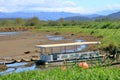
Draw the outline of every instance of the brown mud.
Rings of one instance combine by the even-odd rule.
[[[3,59],[9,58],[9,60],[15,60],[19,62],[20,61],[25,61],[38,60],[39,58],[39,49],[35,47],[35,45],[48,44],[63,43],[75,42],[76,39],[81,39],[87,41],[99,41],[100,38],[94,37],[90,35],[80,34],[82,33],[77,34],[69,33],[62,33],[58,34],[51,32],[41,32],[37,33],[29,31],[25,31],[27,32],[23,32],[19,34],[13,35],[0,36],[0,60]],[[47,40],[49,39],[45,36],[48,35],[62,36],[66,39],[62,40],[57,40],[55,41],[51,40]],[[90,47],[88,48],[90,49],[96,49],[96,46],[92,46]]]

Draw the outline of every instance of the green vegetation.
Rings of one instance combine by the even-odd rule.
[[[50,21],[52,20],[47,21],[43,21],[38,19],[37,17],[32,17],[34,18],[23,20],[25,19],[17,18],[13,20],[0,20],[0,26],[1,28],[8,27],[29,27],[33,26],[37,29],[34,31],[38,32],[43,31],[48,32],[52,32],[63,33],[70,32],[74,34],[84,33],[85,34],[97,37],[98,38],[100,38],[100,40],[102,43],[100,46],[100,48],[104,48],[109,46],[111,44],[116,47],[119,48],[120,48],[120,42],[119,44],[120,37],[119,39],[120,35],[120,20],[118,19],[112,19],[114,20],[109,19],[105,18],[107,19],[98,19],[91,21],[75,21],[73,20],[69,21],[71,20],[66,21],[62,18],[56,21]]]
[[[28,27],[35,26],[36,30],[35,28],[34,32],[47,32],[60,33],[58,34],[65,33],[70,33],[76,35],[83,34],[93,36],[99,38],[102,43],[99,47],[101,48],[105,48],[109,46],[111,44],[116,48],[117,46],[117,49],[120,49],[120,20],[100,20],[100,19],[93,21],[81,22],[83,21],[64,21],[64,19],[60,19],[56,21],[42,21],[37,19],[39,18],[34,17],[34,18],[26,20],[24,20],[20,18],[14,19],[16,20],[0,20],[0,26],[1,28],[8,27],[19,27],[23,26],[24,27]],[[68,68],[65,70],[61,70],[60,68],[56,68],[47,70],[48,69],[39,71],[41,70],[25,72],[10,74],[4,76],[0,76],[0,80],[12,80],[10,79],[17,80],[120,80],[120,68],[113,67],[107,68],[109,67],[100,67],[85,69],[78,68],[77,66],[72,66],[74,67]]]
[[[41,27],[40,29],[36,29],[35,32],[52,32],[56,33],[54,32],[60,33],[71,32],[71,33],[79,35],[81,33],[83,33],[89,35],[94,36],[98,38],[100,38],[100,41],[103,43],[99,46],[102,48],[104,48],[110,45],[111,44],[115,46],[120,47],[120,42],[119,44],[120,38],[119,39],[120,35],[120,29],[98,29],[92,28],[94,29],[88,28],[82,28],[78,26],[68,26],[66,27]]]
[[[68,68],[65,70],[61,70],[59,67],[57,68],[46,70],[48,69],[44,70],[37,70],[33,71],[25,72],[10,74],[4,76],[0,76],[0,80],[12,80],[10,79],[17,80],[120,80],[120,68],[116,67],[100,67],[85,69],[75,66]]]
[[[60,27],[73,26],[78,26],[82,28],[92,28],[103,29],[107,28],[112,29],[116,29],[120,28],[120,19],[116,19],[110,20],[112,19],[108,20],[110,19],[97,19],[92,21],[91,19],[91,21],[87,21],[73,20],[65,20],[62,18],[56,21],[51,21],[53,20],[46,21],[40,20],[36,17],[34,17],[30,19],[25,19],[19,18],[8,20],[10,19],[1,19],[0,22],[0,27],[11,27],[16,26],[14,27],[24,26],[28,27],[31,26],[35,26],[37,28],[41,28],[43,26],[52,26],[52,27],[56,26]]]

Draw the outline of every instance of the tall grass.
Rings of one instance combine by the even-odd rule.
[[[107,67],[99,67],[87,69],[83,69],[76,66],[68,68],[65,70],[61,70],[59,67],[57,68],[46,70],[41,71],[39,70],[26,72],[18,73],[9,74],[4,76],[0,76],[0,80],[120,80],[120,68],[116,67],[109,68]]]

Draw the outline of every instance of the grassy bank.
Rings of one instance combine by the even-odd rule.
[[[38,70],[25,72],[9,74],[4,76],[0,76],[0,80],[13,80],[11,79],[16,80],[120,80],[120,68],[118,67],[99,67],[86,69],[82,69],[76,66],[72,66],[74,67],[67,68],[66,70],[61,70],[60,67],[46,70]],[[93,29],[81,28],[77,26],[72,27],[68,26],[70,27],[42,27],[39,29],[34,30],[34,32],[48,32],[59,33],[59,34],[63,33],[70,32],[71,34],[78,35],[82,33],[82,34],[85,33],[83,34],[94,36],[99,38],[100,36],[101,40],[102,44],[101,43],[100,47],[105,47],[109,45],[110,44],[112,44],[119,47],[120,45],[119,41],[120,39],[119,40],[120,34],[120,30],[118,29]]]
[[[40,70],[25,72],[19,73],[9,74],[4,76],[0,76],[0,80],[12,80],[10,79],[17,80],[120,80],[120,68],[116,67],[111,67],[113,68],[109,67],[111,68],[105,67],[94,68],[88,69],[83,69],[76,66],[70,68],[68,68],[65,70],[61,70],[59,66],[59,68],[50,69],[48,70],[44,70],[40,71]]]
[[[120,29],[100,29],[92,28],[94,29],[88,28],[81,28],[77,26],[69,26],[67,27],[41,27],[40,29],[36,29],[35,32],[50,32],[57,33],[55,32],[60,33],[64,33],[69,32],[74,34],[78,34],[79,35],[81,33],[88,34],[86,35],[91,35],[102,39],[100,40],[102,43],[100,46],[101,48],[106,47],[110,44],[111,44],[118,47],[120,46],[120,41],[119,43],[120,39],[119,36],[120,38]]]

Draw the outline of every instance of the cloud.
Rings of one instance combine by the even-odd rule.
[[[74,1],[68,0],[33,0],[35,1],[31,0],[0,0],[0,11],[6,12],[10,12],[23,11],[48,11],[52,12],[57,11],[57,12],[62,11],[67,12],[71,12],[80,13],[78,12],[84,13],[86,12],[84,8],[80,7],[77,6],[76,3],[72,2]]]
[[[36,7],[34,8],[33,6],[32,10],[35,11],[42,11],[47,12],[45,11],[52,12],[56,12],[54,11],[59,12],[69,12],[74,13],[87,14],[91,14],[97,12],[93,10],[92,9],[90,10],[86,8],[87,9],[80,7],[74,7],[76,8],[72,7],[62,7],[56,8],[58,7],[54,8],[44,8]],[[26,10],[30,11],[31,9],[30,10],[28,9]]]
[[[28,10],[32,9],[30,10],[37,8],[44,8],[42,9],[47,8],[58,8],[69,7],[77,5],[73,2],[69,0],[63,1],[65,0],[33,0],[35,1],[31,0],[0,0],[0,10],[2,11],[13,12],[14,11],[25,10],[30,9]]]
[[[98,12],[102,10],[109,9],[117,9],[119,8],[120,10],[120,5],[116,4],[117,5],[106,5],[102,7],[95,7],[93,6],[92,8],[84,6],[84,7],[79,5],[79,4],[74,2],[74,0],[0,0],[0,11],[5,12],[10,12],[25,11],[49,11],[56,12],[54,11],[60,12],[58,11],[71,12],[85,14],[90,14]],[[89,6],[89,3],[85,3],[88,4]]]
[[[116,9],[116,10],[120,9],[120,4],[116,4],[112,5],[111,4],[107,4],[105,7],[105,9],[113,10]]]

